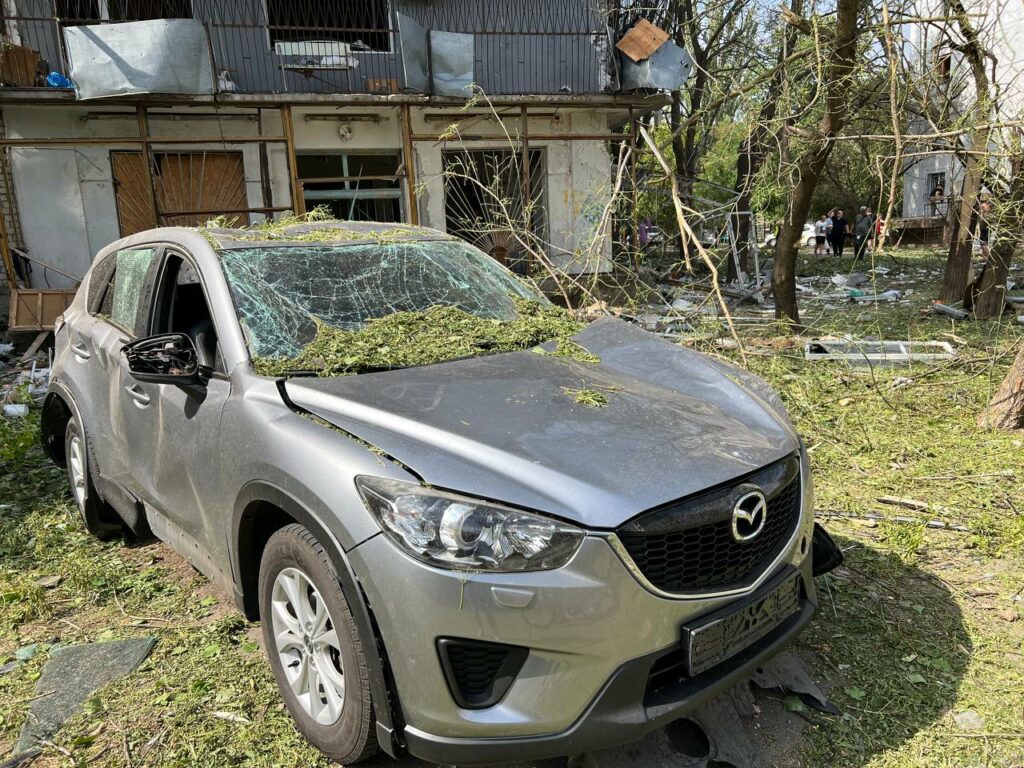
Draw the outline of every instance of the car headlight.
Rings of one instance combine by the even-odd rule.
[[[497,572],[545,570],[560,567],[569,561],[580,545],[585,533],[579,528],[534,514],[405,482],[370,476],[358,476],[355,481],[366,506],[377,518],[387,536],[401,548],[418,559],[439,567],[463,570],[470,569]]]

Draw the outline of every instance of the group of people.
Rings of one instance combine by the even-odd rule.
[[[826,214],[822,214],[815,224],[815,255],[834,254],[842,258],[849,236],[854,239],[854,258],[858,259],[871,251],[881,235],[883,222],[869,206],[861,206],[852,224],[846,218],[842,209],[832,209]]]

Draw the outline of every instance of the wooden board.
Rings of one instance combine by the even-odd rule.
[[[153,180],[160,215],[158,219],[152,205],[152,196],[143,152],[110,152],[121,236],[125,236],[160,226],[194,226],[202,224],[222,211],[238,211],[248,208],[242,152],[161,152],[155,154],[157,170]],[[227,214],[236,216],[244,223],[249,223],[247,214]]]
[[[33,87],[36,83],[36,71],[39,60],[39,54],[33,49],[6,43],[0,49],[0,79],[5,85],[17,87]]]
[[[52,330],[55,319],[63,313],[72,302],[78,290],[39,290],[18,288],[11,289],[9,330],[19,331],[32,330]]]
[[[633,61],[638,62],[645,60],[649,57],[668,40],[669,35],[665,32],[645,19],[640,19],[616,44],[616,48]]]

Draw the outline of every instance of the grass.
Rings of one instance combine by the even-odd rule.
[[[815,473],[816,507],[846,553],[846,565],[819,582],[821,613],[797,647],[843,712],[838,718],[804,712],[810,722],[793,765],[885,768],[1024,765],[1024,601],[1024,541],[1024,434],[979,430],[974,419],[1004,375],[1024,327],[1008,322],[952,322],[928,312],[941,264],[940,254],[908,251],[896,256],[915,281],[911,303],[823,310],[802,306],[816,333],[950,340],[959,352],[955,361],[872,371],[803,360],[799,343],[773,332],[769,324],[741,326],[749,367],[777,387],[808,445]],[[47,464],[37,447],[34,417],[18,428],[0,419],[0,503],[11,506],[0,509],[0,666],[20,649],[37,643],[35,656],[0,678],[0,755],[14,743],[37,677],[52,645],[151,634],[159,639],[152,655],[132,676],[107,686],[54,740],[77,761],[97,765],[325,765],[325,761],[298,736],[284,711],[253,631],[202,578],[160,543],[98,542],[87,536],[72,513],[62,473]],[[924,512],[878,503],[881,496],[909,497],[928,505]],[[51,747],[35,765],[66,766],[71,760]],[[740,356],[708,339],[698,343],[735,361]],[[941,521],[967,530],[935,529],[927,521]],[[57,586],[42,586],[45,577],[61,577]]]

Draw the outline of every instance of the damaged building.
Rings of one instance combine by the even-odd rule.
[[[13,293],[12,327],[45,327],[59,311],[98,250],[115,239],[156,226],[195,225],[219,216],[239,225],[326,205],[336,218],[415,223],[460,235],[520,273],[533,266],[511,224],[525,226],[555,264],[573,273],[605,269],[611,254],[611,238],[594,236],[612,189],[612,164],[619,142],[635,140],[634,121],[666,104],[666,88],[678,87],[689,72],[689,57],[619,0],[527,0],[499,7],[483,0],[8,0],[1,26],[5,44],[0,61],[0,203],[4,254]]]

